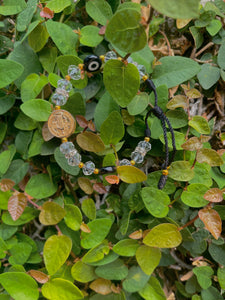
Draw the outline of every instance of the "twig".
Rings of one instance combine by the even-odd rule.
[[[199,218],[198,214],[196,217],[195,217],[187,223],[184,225],[178,228],[178,231],[180,231],[192,224],[195,223],[193,222]]]
[[[169,41],[166,35],[163,31],[159,30],[159,33],[163,35],[167,44],[168,52],[170,56],[175,56],[173,54],[173,50],[172,49]]]
[[[65,174],[64,170],[63,172],[63,179],[65,183],[69,189],[74,198],[75,202],[76,205],[79,206],[80,206],[80,203],[76,194],[74,190],[73,191],[73,187],[69,179],[67,174]]]
[[[206,45],[200,50],[195,54],[195,59],[197,57],[203,52],[207,49],[214,45],[214,43],[212,42],[210,42]]]
[[[177,257],[174,250],[172,250],[171,249],[170,254],[174,259],[181,267],[186,269],[191,270],[193,269],[192,266],[189,265],[185,263],[179,258]]]

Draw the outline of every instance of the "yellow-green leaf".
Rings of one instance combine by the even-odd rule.
[[[71,274],[73,278],[77,281],[84,283],[94,280],[97,277],[94,271],[94,267],[86,264],[81,261],[77,261],[73,266],[71,270]]]
[[[82,222],[82,215],[80,209],[76,206],[72,204],[66,204],[64,208],[66,213],[65,217],[64,218],[66,225],[73,230],[76,231],[80,229],[80,226]]]
[[[139,247],[136,252],[136,258],[138,263],[141,268],[147,275],[151,275],[154,270],[158,265],[160,261],[161,257],[161,251],[157,248],[150,247],[145,245],[143,245]]]
[[[147,176],[139,169],[133,166],[118,166],[117,168],[117,172],[121,180],[127,183],[135,183],[142,182],[146,180],[147,180]]]
[[[64,217],[66,213],[66,211],[58,204],[54,202],[45,202],[42,207],[41,210],[41,212],[39,216],[39,221],[44,225],[54,225],[60,222]]]
[[[94,152],[99,152],[104,151],[105,147],[103,142],[99,136],[91,132],[89,132],[85,131],[85,132],[78,134],[76,139],[79,146],[83,149],[87,151]]]
[[[169,109],[173,110],[177,108],[181,107],[185,109],[189,106],[188,105],[187,98],[185,96],[181,95],[177,95],[175,96],[167,103],[166,107]]]
[[[223,160],[220,156],[215,150],[211,149],[209,149],[203,148],[198,151],[196,158],[199,163],[207,163],[211,166],[219,166],[223,165]]]
[[[82,203],[82,207],[81,205],[82,210],[87,217],[92,220],[96,218],[96,212],[95,201],[94,203],[93,199],[89,198],[88,199],[84,199]]]
[[[181,145],[181,147],[185,150],[191,151],[195,151],[201,149],[203,145],[201,141],[200,141],[198,137],[191,137],[191,138],[186,141],[186,142]]]
[[[197,131],[202,134],[209,134],[210,132],[210,128],[208,123],[206,119],[201,116],[193,116],[191,120],[190,120],[188,124],[192,127]]]
[[[172,163],[169,171],[169,175],[168,176],[175,180],[182,181],[187,181],[191,180],[194,176],[194,172],[192,168],[191,167],[190,163],[187,161],[176,161]]]

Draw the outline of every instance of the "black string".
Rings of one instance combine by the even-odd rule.
[[[169,166],[172,162],[174,159],[176,151],[175,137],[173,129],[168,119],[165,115],[161,108],[158,105],[158,98],[155,85],[154,84],[150,79],[148,79],[145,81],[149,89],[153,91],[155,99],[155,103],[153,108],[150,109],[146,115],[145,120],[145,127],[146,125],[145,134],[148,137],[152,136],[151,135],[151,131],[148,124],[148,118],[151,113],[152,113],[159,119],[160,119],[162,125],[163,133],[165,144],[165,152],[166,154],[164,163],[162,165],[162,170],[167,170]],[[173,150],[170,161],[169,158],[169,151],[167,134],[166,123],[168,126],[169,130],[171,134],[171,137]],[[158,188],[162,190],[166,183],[166,181],[168,176],[163,174],[162,174],[158,183]]]

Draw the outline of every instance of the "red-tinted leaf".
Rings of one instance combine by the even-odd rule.
[[[8,203],[8,210],[13,220],[16,221],[22,214],[27,204],[27,198],[23,193],[19,193],[10,197]]]
[[[77,123],[78,123],[81,128],[85,128],[88,127],[88,122],[85,117],[81,115],[77,115],[76,118]]]
[[[99,31],[99,35],[105,35],[106,26],[102,26]]]
[[[88,128],[92,131],[96,131],[95,126],[95,125],[91,119],[88,123]]]
[[[106,279],[101,278],[97,278],[99,279],[94,280],[90,285],[89,287],[97,293],[102,295],[106,295],[111,293],[112,292],[111,287],[111,281]]]
[[[142,229],[140,229],[130,234],[129,237],[132,239],[136,239],[134,240],[139,239],[143,238],[143,234]]]
[[[49,131],[48,127],[48,123],[47,122],[45,123],[44,124],[42,128],[42,136],[44,140],[44,141],[48,141],[52,139],[54,137],[50,131]]]
[[[201,219],[205,226],[208,231],[212,234],[215,239],[217,239],[220,237],[222,228],[222,222],[220,217],[217,211],[214,210],[209,208],[203,208],[205,209],[201,209],[198,214],[200,219]]]
[[[88,195],[92,194],[93,193],[93,189],[91,181],[87,178],[83,177],[79,177],[78,180],[78,184],[81,189]]]
[[[91,231],[87,224],[86,225],[83,221],[82,224],[80,226],[81,231],[85,232],[86,233],[90,233]]]
[[[109,175],[105,177],[105,180],[111,184],[119,184],[119,177],[116,175]]]
[[[15,182],[9,179],[2,179],[0,183],[1,190],[4,192],[5,192],[11,189],[15,184]]]
[[[208,201],[217,203],[218,202],[224,201],[223,200],[223,193],[220,189],[216,188],[212,188],[209,190],[204,194],[204,198]]]
[[[30,276],[31,276],[38,282],[42,284],[46,283],[49,279],[49,276],[42,272],[37,270],[31,270],[27,272]]]
[[[44,18],[51,19],[54,17],[54,11],[53,11],[50,9],[46,7],[44,7],[40,13],[40,16]]]
[[[98,192],[99,194],[103,194],[107,193],[107,191],[105,187],[102,183],[95,183],[93,186],[94,190]]]

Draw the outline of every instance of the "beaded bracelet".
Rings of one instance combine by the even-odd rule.
[[[68,75],[63,79],[58,80],[55,92],[52,96],[52,101],[55,105],[55,109],[50,116],[48,120],[48,128],[52,135],[61,139],[62,143],[60,146],[60,150],[65,156],[70,166],[79,166],[82,170],[84,175],[112,173],[116,171],[116,166],[108,166],[97,169],[93,161],[89,161],[83,164],[81,156],[75,148],[74,144],[66,139],[75,131],[75,121],[72,115],[68,112],[61,109],[61,106],[65,105],[69,97],[69,93],[73,88],[70,80],[81,80],[84,76],[84,72],[90,73],[94,73],[100,70],[102,66],[102,63],[112,59],[117,59],[122,60],[122,58],[118,57],[115,52],[110,51],[103,56],[90,55],[85,58],[83,64],[75,65],[70,65],[68,68]],[[137,68],[142,82],[146,82],[148,87],[154,92],[155,100],[155,106],[150,110],[148,112],[145,119],[145,123],[146,127],[144,140],[139,142],[135,149],[131,154],[131,160],[123,159],[119,161],[119,166],[128,165],[133,166],[136,164],[142,163],[147,152],[151,150],[150,138],[151,132],[147,120],[148,116],[152,112],[160,119],[162,124],[164,135],[166,155],[166,158],[162,168],[162,174],[157,188],[161,189],[164,187],[168,175],[169,163],[168,139],[167,138],[165,122],[167,123],[172,136],[173,153],[171,161],[173,160],[176,150],[174,134],[171,124],[157,103],[157,96],[156,89],[153,83],[146,74],[145,67],[136,63],[129,56],[128,62],[133,63]]]

